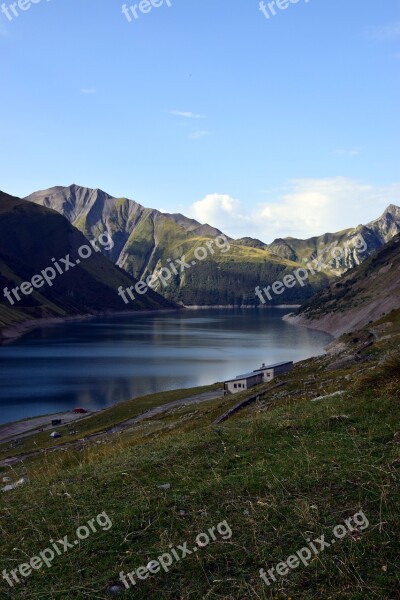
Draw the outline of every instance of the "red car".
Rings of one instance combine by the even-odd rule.
[[[82,408],[76,408],[72,411],[76,414],[86,414],[88,411]]]

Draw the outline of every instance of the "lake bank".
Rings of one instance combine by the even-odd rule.
[[[28,333],[37,329],[59,324],[89,321],[109,316],[113,316],[117,317],[122,316],[139,315],[148,315],[160,313],[176,312],[182,309],[181,308],[172,308],[152,310],[136,311],[109,311],[93,314],[84,314],[72,316],[35,319],[30,320],[10,326],[0,330],[0,346],[14,341],[22,337]]]

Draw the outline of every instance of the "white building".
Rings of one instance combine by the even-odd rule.
[[[278,375],[289,372],[293,369],[293,361],[288,362],[284,362],[268,365],[263,364],[261,368],[250,373],[240,375],[231,380],[225,381],[224,386],[225,393],[230,393],[234,394],[251,388],[262,383],[270,381]]]
[[[262,372],[264,377],[264,381],[270,381],[275,377],[279,375],[293,370],[293,360],[288,362],[283,362],[270,365],[266,366],[264,363],[261,368],[256,371],[258,372]]]

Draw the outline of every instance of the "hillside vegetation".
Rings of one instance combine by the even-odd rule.
[[[346,273],[342,278],[318,293],[301,307],[296,315],[290,316],[287,320],[337,335],[365,325],[392,310],[400,307],[400,235],[398,235],[360,266]]]
[[[268,393],[268,384],[257,387],[259,399],[219,426],[212,423],[230,407],[246,397],[248,392],[195,405],[178,407],[113,434],[109,434],[64,451],[44,454],[15,467],[3,467],[3,474],[15,479],[28,476],[30,483],[1,496],[1,567],[11,570],[49,546],[49,539],[74,538],[75,529],[105,510],[112,523],[112,529],[98,532],[54,560],[51,569],[41,568],[12,589],[6,582],[1,582],[1,598],[61,600],[109,598],[122,570],[126,574],[186,542],[191,549],[197,535],[226,520],[233,537],[218,539],[163,571],[138,582],[132,590],[121,592],[121,598],[194,600],[219,598],[229,600],[257,599],[398,600],[399,592],[400,440],[399,436],[400,398],[399,373],[400,311],[394,312],[369,327],[338,340],[334,354],[300,362],[292,373],[278,379],[286,385]],[[259,577],[259,568],[271,569],[323,534],[331,541],[332,529],[359,511],[363,511],[370,526],[354,531],[313,558],[308,566],[301,565],[268,587]]]
[[[70,317],[82,314],[95,314],[112,311],[155,309],[172,307],[170,303],[151,290],[144,296],[140,296],[127,307],[121,300],[117,292],[119,286],[128,287],[135,283],[123,270],[117,267],[100,252],[93,252],[90,258],[72,266],[64,267],[65,272],[56,276],[51,285],[46,284],[27,295],[20,293],[20,300],[12,296],[13,305],[3,294],[4,288],[12,289],[24,282],[28,282],[45,269],[54,267],[52,259],[59,261],[69,255],[74,264],[78,256],[78,249],[88,244],[87,239],[64,218],[54,211],[0,192],[0,309],[0,330],[8,326],[39,318]]]

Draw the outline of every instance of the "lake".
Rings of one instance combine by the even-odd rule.
[[[110,317],[89,321],[59,324],[36,330],[9,345],[0,346],[0,424],[27,417],[69,410],[79,406],[92,410],[105,408],[118,402],[154,392],[205,385],[224,380],[257,369],[263,363],[272,363],[289,360],[297,361],[323,353],[323,348],[332,338],[328,334],[293,326],[281,320],[291,309],[272,308],[268,309],[206,309],[138,316]]]

